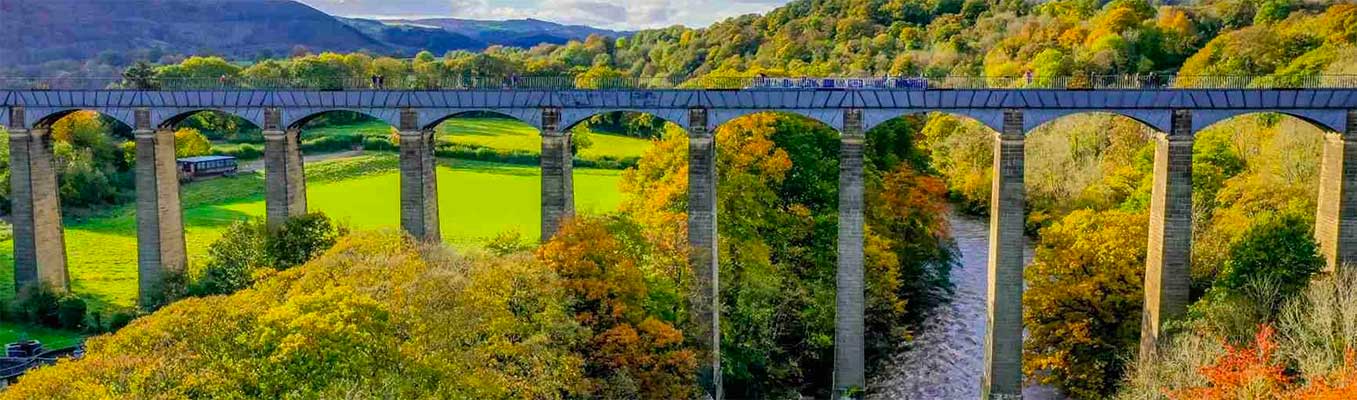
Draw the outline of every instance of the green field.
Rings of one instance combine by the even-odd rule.
[[[479,146],[500,150],[519,150],[535,154],[540,153],[541,141],[538,129],[514,119],[502,118],[451,118],[437,126],[438,140],[453,143]],[[640,156],[651,144],[651,140],[597,132],[591,132],[592,146],[583,150],[577,156],[584,158],[609,156],[619,158]],[[391,127],[382,121],[372,121],[359,124],[335,127],[308,128],[303,131],[303,139],[325,136],[367,135],[384,135],[389,134]]]
[[[61,348],[74,344],[83,336],[71,332],[0,322],[0,344],[12,343],[24,338],[37,340],[44,344],[46,348]]]
[[[445,241],[460,245],[473,244],[502,231],[515,230],[526,240],[536,240],[540,231],[540,170],[532,167],[445,160],[438,175],[441,226]],[[73,290],[90,301],[94,308],[134,305],[136,295],[136,245],[134,209],[124,205],[107,217],[67,222],[65,235]],[[399,226],[399,178],[394,154],[383,154],[308,164],[308,205],[311,210],[324,212],[356,229]],[[259,173],[190,184],[184,187],[186,237],[192,265],[201,264],[207,247],[234,220],[264,214],[263,181]],[[582,213],[612,211],[621,200],[617,187],[621,171],[576,169],[574,175],[577,209]],[[0,268],[0,293],[12,294],[12,270]],[[12,265],[12,242],[0,241],[0,263]]]

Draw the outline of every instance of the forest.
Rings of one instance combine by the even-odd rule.
[[[356,233],[312,262],[295,267],[253,266],[234,294],[179,301],[109,336],[92,339],[88,359],[37,372],[1,395],[13,398],[107,396],[222,397],[402,397],[449,384],[466,390],[449,398],[673,398],[693,393],[696,362],[685,301],[689,289],[684,244],[687,144],[683,131],[648,116],[618,114],[589,121],[601,127],[653,139],[656,144],[623,173],[623,205],[617,212],[579,218],[539,249],[505,241],[465,255],[414,244],[391,233]],[[1066,117],[1041,126],[1026,138],[1027,231],[1036,257],[1026,269],[1024,376],[1075,399],[1338,398],[1357,396],[1356,299],[1349,273],[1324,274],[1313,235],[1320,150],[1326,133],[1311,123],[1278,113],[1226,119],[1196,134],[1193,151],[1193,303],[1155,359],[1137,360],[1155,131],[1127,117],[1098,114]],[[361,53],[321,53],[247,63],[203,55],[164,65],[137,64],[125,71],[125,79],[365,79],[373,75],[414,79],[548,75],[696,79],[706,76],[808,76],[864,75],[1038,77],[1151,73],[1275,80],[1328,75],[1357,75],[1357,5],[1337,1],[1213,0],[1168,4],[1147,1],[797,0],[764,15],[739,16],[701,29],[674,27],[527,49],[504,47],[401,59]],[[740,398],[826,397],[832,361],[838,139],[833,129],[798,116],[760,114],[733,121],[717,129],[723,372],[727,395]],[[898,118],[868,132],[866,222],[869,355],[908,345],[912,330],[949,296],[949,273],[957,258],[948,229],[948,211],[984,216],[990,200],[992,131],[959,115],[931,114]],[[124,149],[78,135],[58,139],[63,202],[124,202],[130,183]],[[203,136],[221,135],[229,121],[204,121]],[[372,271],[397,271],[389,281]]]

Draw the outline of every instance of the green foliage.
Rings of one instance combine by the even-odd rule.
[[[304,263],[316,257],[334,245],[338,238],[348,233],[347,227],[337,225],[325,214],[316,212],[292,217],[276,227],[271,227],[263,244],[264,255],[270,266],[279,270],[285,270]]]
[[[335,244],[339,237],[348,234],[348,228],[335,225],[325,214],[316,212],[290,218],[277,227],[268,227],[262,219],[243,219],[230,225],[220,237],[208,247],[208,262],[188,287],[188,294],[195,296],[230,294],[250,286],[259,276],[295,267],[315,258]]]
[[[1215,280],[1215,289],[1228,291],[1239,290],[1250,280],[1262,279],[1270,281],[1277,285],[1282,296],[1290,296],[1304,288],[1312,275],[1324,267],[1324,261],[1319,257],[1317,245],[1313,236],[1313,226],[1305,217],[1289,214],[1266,213],[1255,218],[1252,224],[1232,246],[1224,269]]]
[[[13,300],[5,304],[4,321],[13,322],[69,331],[78,331],[88,328],[99,329],[99,327],[86,327],[87,306],[84,300],[73,295],[60,293],[45,284],[23,291]]]
[[[207,247],[208,259],[199,276],[189,285],[188,294],[195,296],[202,296],[233,293],[247,287],[252,283],[255,270],[262,267],[267,267],[263,245],[268,232],[264,222],[258,219],[236,221],[227,228],[220,237]]]

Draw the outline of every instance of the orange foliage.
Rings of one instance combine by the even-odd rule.
[[[694,385],[693,372],[697,367],[697,353],[685,344],[683,333],[668,323],[649,315],[643,305],[649,293],[640,266],[640,257],[621,240],[611,233],[606,219],[584,217],[565,223],[552,240],[539,249],[538,258],[558,274],[570,300],[569,307],[581,324],[594,334],[578,350],[586,361],[586,372],[596,390],[617,390],[616,379],[629,379],[635,383],[636,393],[624,393],[624,397],[637,397],[647,399],[689,398]],[[612,394],[593,393],[601,397],[612,397]]]
[[[1320,377],[1315,378],[1305,387],[1295,392],[1292,398],[1307,400],[1337,400],[1357,398],[1357,366],[1354,362],[1354,351],[1350,347],[1345,353],[1344,367],[1331,379]]]
[[[1209,381],[1205,387],[1188,388],[1168,395],[1171,399],[1189,399],[1196,400],[1256,398],[1282,398],[1291,380],[1284,372],[1284,368],[1273,355],[1278,347],[1273,338],[1275,331],[1270,325],[1263,325],[1255,336],[1254,343],[1249,347],[1237,347],[1226,344],[1226,353],[1217,359],[1215,363],[1202,367],[1199,372]]]

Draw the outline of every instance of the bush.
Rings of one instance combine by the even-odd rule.
[[[364,136],[362,139],[362,146],[365,151],[397,151],[399,146],[389,138],[387,138],[376,136]]]
[[[139,314],[133,310],[118,310],[111,314],[108,319],[107,324],[104,328],[106,332],[115,332],[130,324],[133,320],[137,318]]]
[[[237,221],[229,226],[220,238],[208,246],[209,259],[197,278],[190,285],[188,291],[191,296],[202,296],[232,293],[249,286],[254,269],[263,266],[263,244],[266,231],[264,222],[259,219]]]
[[[322,213],[313,213],[291,218],[276,228],[269,228],[263,219],[254,219],[239,221],[231,225],[221,237],[208,247],[209,260],[188,288],[188,294],[199,297],[234,293],[251,285],[262,269],[284,270],[308,262],[334,245],[339,237],[347,234],[347,228],[335,224]]]
[[[263,157],[263,148],[257,145],[248,143],[235,146],[214,146],[211,153],[215,155],[232,156],[242,160],[251,160],[258,159]]]
[[[335,224],[324,213],[311,213],[291,218],[278,227],[270,229],[263,245],[265,257],[269,265],[278,270],[285,270],[304,263],[318,256],[336,243],[338,238],[347,234],[349,229]]]
[[[68,295],[63,297],[58,301],[56,315],[57,313],[58,327],[69,330],[77,330],[83,328],[85,317],[86,319],[87,307],[85,301],[75,296]]]
[[[62,294],[48,286],[44,285],[33,289],[21,291],[18,297],[8,304],[5,311],[5,319],[14,322],[36,325],[58,329],[77,330],[83,328],[88,309],[84,300],[70,294]]]

